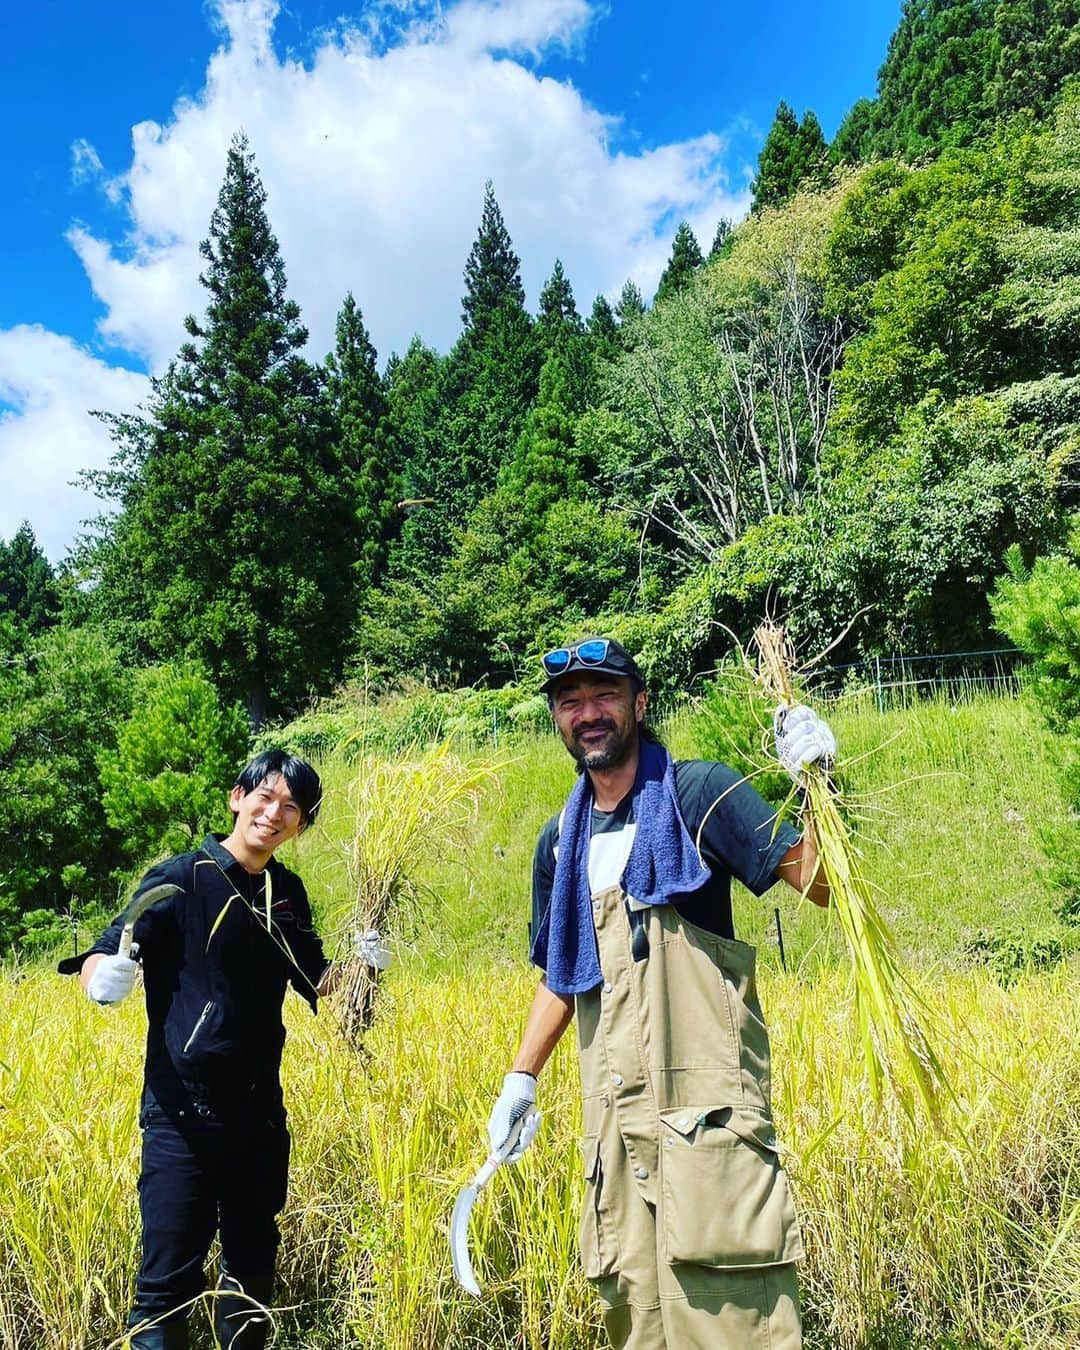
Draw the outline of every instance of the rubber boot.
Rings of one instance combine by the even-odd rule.
[[[189,1338],[187,1317],[163,1322],[157,1322],[140,1330],[131,1332],[128,1340],[123,1342],[124,1350],[164,1350],[189,1350]],[[129,1328],[137,1327],[141,1322],[153,1322],[153,1314],[141,1311],[137,1307],[132,1310],[128,1324]]]
[[[267,1344],[272,1323],[267,1310],[272,1300],[274,1279],[273,1274],[246,1277],[242,1283],[227,1271],[221,1271],[214,1300],[214,1328],[220,1350],[262,1350]]]

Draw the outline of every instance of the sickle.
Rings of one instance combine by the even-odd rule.
[[[490,1154],[469,1185],[459,1192],[452,1212],[450,1230],[450,1242],[453,1271],[456,1281],[467,1293],[479,1297],[481,1290],[475,1278],[468,1247],[468,1228],[470,1215],[477,1196],[515,1147],[527,1116],[523,1115],[513,1126],[507,1138],[499,1150]]]
[[[171,895],[181,892],[182,888],[172,883],[160,883],[136,895],[128,904],[123,915],[123,924],[118,952],[119,955],[134,959],[138,953],[138,946],[133,941],[134,928],[137,921],[148,908]]]

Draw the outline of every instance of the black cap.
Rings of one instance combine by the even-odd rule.
[[[579,639],[566,647],[556,650],[569,652],[569,659],[566,665],[554,674],[548,674],[548,667],[543,665],[545,679],[540,692],[549,693],[557,682],[565,676],[572,673],[587,672],[612,674],[629,678],[641,688],[645,688],[645,681],[640,669],[634,659],[618,641],[612,638],[590,635]],[[580,650],[594,644],[606,644],[606,654],[599,660],[585,660],[578,656]]]

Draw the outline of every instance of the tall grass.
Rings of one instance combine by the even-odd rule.
[[[803,814],[807,836],[815,845],[820,868],[829,886],[829,913],[836,916],[847,945],[850,962],[850,985],[867,1081],[876,1101],[887,1082],[910,1117],[918,1100],[934,1125],[941,1125],[939,1092],[949,1087],[947,1075],[922,1026],[923,1010],[915,1001],[900,964],[892,934],[880,912],[873,887],[863,861],[862,851],[841,812],[841,799],[825,765],[813,762],[799,771],[799,783],[806,797]],[[753,638],[758,651],[757,680],[770,704],[791,710],[798,700],[793,685],[794,650],[783,629],[770,620],[758,626]]]
[[[986,698],[886,713],[855,700],[830,715],[850,763],[846,785],[864,804],[879,839],[867,863],[888,887],[887,915],[945,1029],[938,1043],[963,1110],[969,1148],[923,1134],[862,1098],[854,1036],[834,978],[839,953],[819,912],[785,907],[789,975],[765,948],[761,988],[774,1044],[776,1106],[806,1233],[808,1258],[803,1277],[809,1344],[815,1350],[1026,1347],[1048,1350],[1080,1345],[1080,972],[1068,964],[1003,989],[960,954],[965,938],[1003,923],[1030,932],[1049,922],[1049,885],[1038,869],[1038,820],[1065,810],[1037,723],[1022,704]],[[546,1119],[537,1145],[484,1192],[473,1215],[473,1254],[486,1297],[474,1301],[453,1285],[446,1233],[454,1195],[474,1169],[492,1096],[512,1055],[536,976],[524,967],[530,860],[537,830],[570,790],[574,769],[558,741],[547,736],[518,746],[500,772],[502,795],[487,794],[464,860],[442,849],[420,866],[420,917],[401,961],[382,984],[378,1012],[360,1059],[339,1038],[334,1020],[290,999],[284,1076],[294,1138],[292,1182],[284,1223],[277,1343],[292,1350],[434,1350],[439,1347],[581,1350],[602,1344],[596,1308],[576,1266],[576,1225],[581,1186],[574,1049],[563,1043],[540,1083]],[[103,1350],[121,1329],[137,1261],[137,1101],[145,1022],[138,998],[104,1011],[45,969],[0,975],[0,1350]],[[328,917],[342,883],[329,858],[343,840],[330,810],[293,853],[319,911]],[[765,936],[776,892],[766,901],[737,899],[737,929],[752,942]],[[691,719],[667,729],[676,754],[695,752]],[[331,769],[328,807],[347,779]]]
[[[359,1042],[374,1016],[379,971],[353,950],[355,937],[374,930],[391,943],[407,908],[419,904],[424,888],[419,873],[433,855],[445,861],[464,852],[484,792],[498,786],[498,758],[461,759],[445,742],[392,759],[335,753],[325,772],[337,785],[326,805],[322,838],[331,840],[331,849],[322,849],[323,902],[320,907],[321,929],[328,947],[340,957],[333,1001],[348,1039]]]
[[[944,977],[934,991],[953,1040],[953,1081],[965,1111],[971,1149],[958,1148],[889,1114],[865,1109],[851,1024],[832,985],[778,975],[763,981],[777,1064],[775,1098],[809,1250],[803,1278],[810,1346],[1070,1346],[1080,1338],[1080,1133],[1074,1108],[1080,1091],[1080,1001],[1076,977],[1063,968],[1003,990],[982,972]],[[327,1018],[314,1019],[293,999],[284,1074],[295,1142],[290,1200],[285,1214],[278,1320],[281,1346],[422,1350],[441,1346],[580,1350],[601,1344],[596,1309],[577,1268],[576,1228],[581,1189],[576,1072],[572,1048],[563,1044],[542,1080],[545,1126],[532,1151],[484,1193],[473,1216],[473,1250],[486,1297],[471,1300],[453,1285],[446,1232],[454,1194],[473,1169],[493,1089],[511,1055],[533,978],[488,967],[435,981],[403,972],[389,982],[362,1061],[349,1051]],[[143,1018],[134,1001],[111,1013],[91,1006],[73,985],[39,972],[0,983],[0,1060],[4,1065],[0,1141],[0,1342],[4,1350],[102,1350],[119,1332],[135,1266],[137,1133],[135,1117]]]

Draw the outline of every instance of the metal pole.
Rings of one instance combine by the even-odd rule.
[[[783,939],[781,919],[779,908],[775,908],[774,911],[778,947],[782,968],[786,972],[787,968],[785,951]]]

